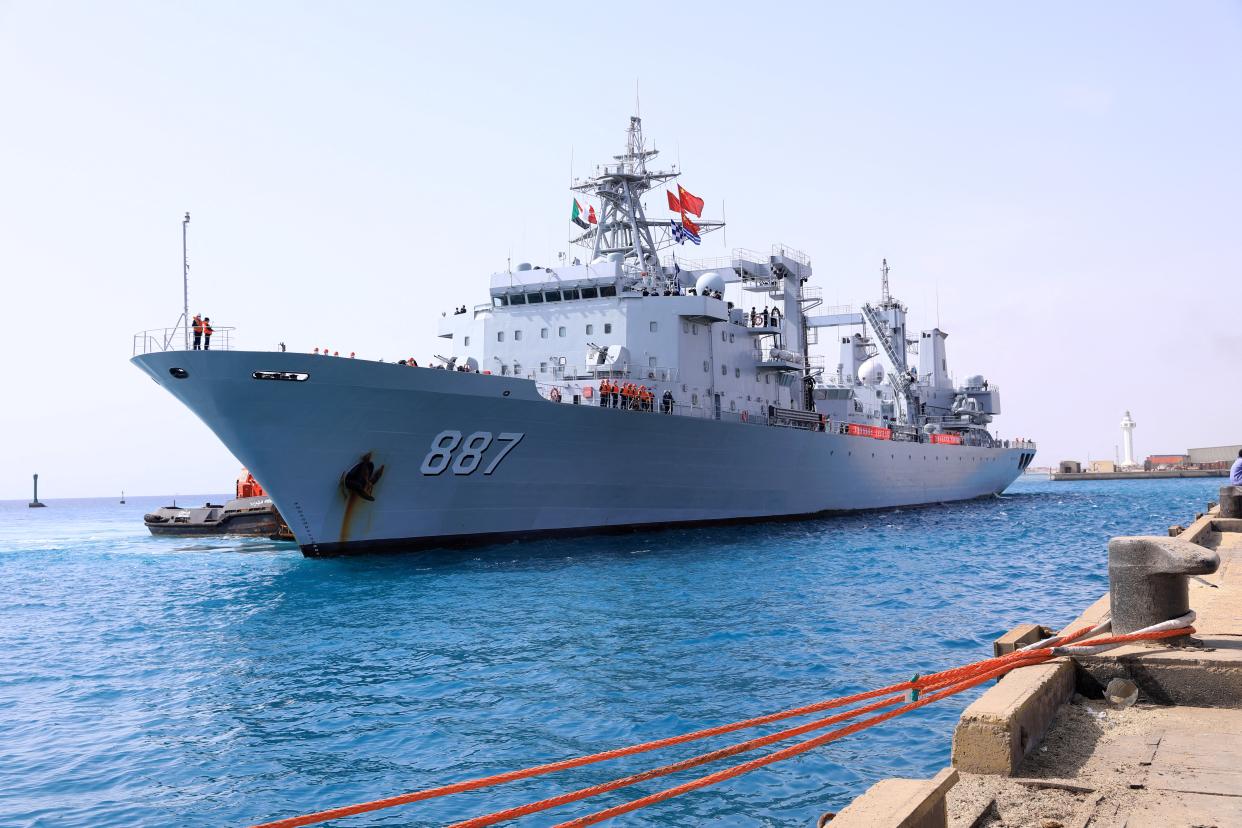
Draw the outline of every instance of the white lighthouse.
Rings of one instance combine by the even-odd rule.
[[[1123,419],[1120,424],[1123,434],[1123,452],[1122,465],[1125,467],[1132,467],[1136,465],[1133,448],[1133,431],[1136,426],[1136,422],[1132,418],[1130,412],[1126,411]]]

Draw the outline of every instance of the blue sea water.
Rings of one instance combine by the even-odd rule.
[[[991,640],[1020,622],[1062,625],[1107,590],[1105,545],[1112,535],[1156,532],[1193,517],[1217,491],[1216,479],[1056,483],[1024,478],[1000,499],[810,521],[507,544],[464,552],[306,560],[293,545],[255,539],[167,539],[148,536],[140,517],[163,498],[48,501],[47,510],[0,502],[0,826],[241,826],[685,732],[889,683],[988,656]],[[952,727],[974,690],[791,760],[617,819],[622,825],[809,825],[886,775],[928,775],[948,763]],[[434,826],[612,778],[706,750],[692,745],[340,821],[341,826]],[[545,825],[638,797],[749,757],[744,756],[530,817],[522,824]],[[713,749],[753,735],[749,732],[710,740]]]

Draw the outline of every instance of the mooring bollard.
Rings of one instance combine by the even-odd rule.
[[[1219,511],[1218,516],[1222,518],[1242,518],[1242,486],[1231,485],[1220,487],[1219,492]]]
[[[1185,615],[1190,610],[1189,601],[1188,576],[1210,574],[1218,569],[1220,560],[1216,552],[1180,539],[1150,536],[1114,537],[1109,543],[1109,573],[1112,631],[1116,634],[1127,634],[1149,626]]]

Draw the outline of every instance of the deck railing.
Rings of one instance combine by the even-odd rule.
[[[184,326],[174,328],[152,329],[133,334],[132,356],[171,351],[193,350],[193,334],[191,333],[188,348]],[[202,343],[210,346],[204,349],[226,351],[234,349],[235,327],[212,326],[213,333],[208,344],[204,336]]]
[[[536,382],[536,389],[543,398],[552,402],[627,411],[637,414],[673,415],[746,424],[791,428],[851,436],[850,426],[859,424],[836,421],[826,417],[822,423],[814,412],[790,412],[778,409],[774,418],[762,412],[715,410],[712,405],[692,404],[674,401],[669,406],[658,393],[649,404],[645,405],[631,398],[601,400],[597,389],[592,386],[590,397],[583,395],[583,386],[544,382]],[[928,443],[932,442],[932,436],[913,426],[892,425],[882,428],[871,427],[874,433],[885,434],[885,441]],[[982,447],[1035,449],[1036,443],[1021,439],[1011,440],[977,437],[966,433],[961,436],[961,443],[940,443],[944,445],[960,445]],[[861,438],[879,439],[865,434],[852,434]]]

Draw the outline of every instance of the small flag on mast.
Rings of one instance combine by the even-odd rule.
[[[699,228],[691,222],[681,223],[670,218],[670,224],[673,238],[677,243],[684,244],[687,240],[697,245],[701,244],[701,238],[697,232]],[[685,223],[689,224],[688,228]]]
[[[682,212],[682,207],[676,196],[670,191],[666,190],[668,201],[670,211],[679,213]]]
[[[587,220],[589,224],[598,224],[597,219],[595,211],[593,206],[588,206],[588,216]]]
[[[681,207],[684,212],[692,214],[697,217],[701,217],[701,213],[704,207],[704,200],[690,193],[678,184],[678,194]]]
[[[583,229],[589,229],[589,225],[581,217],[581,207],[575,198],[573,204],[571,214],[571,220],[576,224]]]

